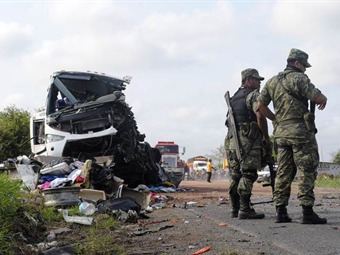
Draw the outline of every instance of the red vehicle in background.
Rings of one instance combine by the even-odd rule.
[[[173,184],[177,187],[183,179],[184,178],[184,174],[185,162],[179,158],[181,153],[183,156],[185,152],[185,147],[182,147],[182,150],[180,154],[180,147],[174,142],[172,141],[158,141],[155,147],[156,148],[161,152],[162,156],[162,167],[164,168],[170,179],[172,184]]]

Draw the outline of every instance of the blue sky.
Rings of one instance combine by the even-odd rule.
[[[224,124],[227,109],[223,96],[228,89],[232,95],[240,85],[240,74],[243,69],[255,67],[265,79],[262,84],[285,67],[287,57],[291,48],[300,48],[308,53],[312,68],[307,69],[307,74],[315,85],[328,97],[328,104],[325,110],[316,112],[318,132],[317,137],[322,161],[330,161],[333,153],[340,149],[340,119],[338,111],[340,107],[338,78],[340,67],[340,35],[338,25],[340,21],[340,2],[334,1],[74,1],[0,1],[0,66],[2,73],[0,86],[2,99],[0,105],[1,110],[9,104],[31,111],[44,105],[50,75],[58,70],[96,71],[119,77],[129,75],[133,77],[125,92],[127,102],[132,108],[141,133],[146,134],[146,141],[153,145],[159,140],[171,140],[187,148],[184,158],[207,154],[223,144],[226,131]]]

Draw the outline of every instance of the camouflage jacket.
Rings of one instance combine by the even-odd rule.
[[[300,140],[300,142],[307,142],[307,139],[313,139],[315,136],[314,132],[307,131],[305,120],[305,115],[309,114],[308,105],[308,100],[314,100],[321,92],[312,84],[307,75],[301,72],[299,72],[288,66],[284,71],[268,80],[261,92],[258,101],[267,106],[273,101],[274,111],[275,111],[274,134],[276,139],[287,139]],[[312,122],[314,123],[314,118]]]

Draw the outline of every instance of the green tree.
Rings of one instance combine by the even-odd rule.
[[[338,152],[333,155],[333,163],[340,164],[340,149]]]
[[[4,160],[22,155],[30,155],[29,132],[29,128],[30,114],[29,112],[11,105],[7,107],[2,111],[0,111],[0,159]]]

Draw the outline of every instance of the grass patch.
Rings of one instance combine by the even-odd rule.
[[[315,185],[318,187],[337,188],[340,188],[340,176],[335,176],[337,177],[326,175],[321,175],[323,176],[318,176],[318,178],[316,180]]]
[[[92,226],[88,228],[84,242],[78,243],[77,248],[77,254],[83,254],[94,255],[98,254],[105,255],[113,255],[111,254],[120,255],[126,255],[123,246],[119,245],[116,241],[117,241],[114,237],[113,233],[118,226],[119,226],[116,220],[112,218],[112,216],[105,214],[101,214],[96,217],[96,220]]]
[[[21,205],[22,194],[20,190],[21,182],[16,180],[11,180],[6,173],[1,173],[0,176],[0,254],[6,254],[10,255],[15,254],[15,250],[13,249],[15,237],[15,234],[11,232],[12,226],[16,219],[17,212]]]
[[[5,173],[0,173],[0,254],[13,255],[23,254],[27,255],[38,254],[26,245],[31,243],[34,247],[37,243],[46,242],[46,237],[50,231],[48,227],[56,228],[67,227],[76,231],[76,235],[71,232],[70,237],[76,246],[77,254],[98,255],[96,254],[107,255],[126,255],[123,246],[116,241],[120,239],[116,232],[120,227],[118,221],[111,216],[106,214],[94,214],[95,219],[91,226],[86,226],[66,223],[57,206],[44,206],[43,202],[43,198],[39,192],[34,191],[30,193],[21,189],[22,185],[22,180],[13,180]],[[79,211],[78,204],[67,208],[70,216],[83,216]]]
[[[0,174],[0,222],[10,222],[13,218],[18,208],[20,207],[21,203],[20,201],[22,197],[22,194],[20,190],[21,184],[21,182],[16,180],[12,180],[7,176],[8,175],[4,173]]]

